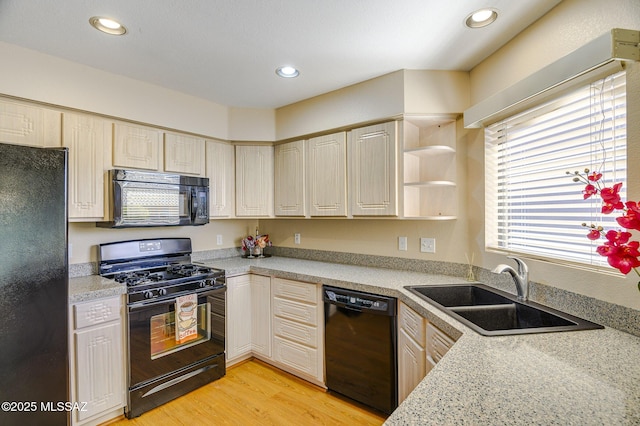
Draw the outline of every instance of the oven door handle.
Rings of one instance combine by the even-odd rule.
[[[129,304],[127,305],[129,312],[137,311],[146,308],[170,303],[174,303],[176,298],[162,298],[164,299],[153,301],[145,301]],[[217,293],[226,291],[226,286],[222,286],[198,293],[196,293],[198,297],[208,296]]]

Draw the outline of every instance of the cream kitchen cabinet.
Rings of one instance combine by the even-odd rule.
[[[69,166],[68,177],[69,221],[99,221],[106,220],[108,199],[105,195],[107,190],[106,176],[111,163],[112,126],[110,121],[91,115],[65,112],[63,116],[63,146],[68,147],[68,162]]]
[[[349,135],[350,139],[348,145],[350,185],[349,183],[349,192],[351,211],[352,216],[397,216],[397,196],[396,155],[398,136],[398,125],[396,121],[350,130]]]
[[[307,191],[309,203],[309,215],[321,217],[347,217],[347,199],[346,136],[345,131],[331,134],[312,138],[308,140],[307,166]]]
[[[272,278],[273,339],[273,363],[282,369],[324,387],[324,333],[323,308],[320,285],[280,278]]]
[[[226,351],[227,365],[231,365],[235,363],[251,357],[252,353],[252,307],[251,303],[252,299],[251,274],[239,275],[241,276],[228,277],[226,281],[227,285],[226,301],[227,305],[226,318]]]
[[[404,303],[400,303],[398,318],[398,398],[399,405],[407,397],[426,375],[454,344],[455,340],[444,333]]]
[[[206,175],[209,179],[210,203],[210,207],[209,211],[211,217],[233,217],[235,209],[235,161],[234,146],[228,143],[208,140],[206,142]]]
[[[190,175],[205,176],[205,172],[206,168],[205,163],[205,139],[177,133],[167,133],[164,134],[164,172]]]
[[[236,147],[236,217],[274,217],[274,147],[267,145],[254,146],[240,145]]]
[[[268,361],[272,355],[271,334],[272,336],[271,325],[271,277],[252,274],[250,275],[251,283],[251,345],[253,354],[264,360]]]
[[[62,116],[61,112],[31,104],[10,100],[1,99],[0,102],[0,142],[39,147],[61,147],[61,130]]]
[[[300,216],[304,217],[306,212],[305,193],[305,141],[301,140],[284,144],[276,145],[274,150],[275,162],[275,178],[274,187],[275,209],[275,216]]]
[[[252,274],[245,274],[227,278],[227,293],[226,297],[227,307],[226,323],[227,327],[226,333],[227,343],[226,349],[227,365],[232,365],[255,355],[268,362],[271,357],[271,277]]]
[[[412,309],[403,303],[400,303],[398,317],[399,330],[398,335],[398,403],[400,404],[413,390],[426,375],[426,352],[425,348],[426,328],[426,320]]]
[[[114,123],[113,155],[113,164],[115,168],[129,168],[159,171],[161,167],[161,160],[163,157],[163,151],[162,140],[163,132],[158,129],[121,122]]]
[[[429,322],[426,326],[426,372],[428,373],[440,360],[453,345],[456,341]]]
[[[70,310],[71,331],[71,348],[70,353],[71,369],[71,390],[70,401],[83,404],[83,409],[72,413],[72,425],[95,425],[117,417],[123,413],[123,408],[126,404],[125,359],[123,345],[123,323],[124,309],[121,296],[108,298],[73,304]]]
[[[448,220],[455,219],[457,214],[456,131],[456,125],[455,116],[409,116],[403,122],[403,157],[400,165],[403,169],[403,180],[400,188],[402,216],[408,218],[439,220]]]

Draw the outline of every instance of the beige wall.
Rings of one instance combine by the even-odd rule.
[[[242,237],[254,233],[258,222],[252,219],[229,219],[213,221],[207,225],[195,227],[171,227],[149,228],[116,229],[100,228],[96,227],[94,223],[69,223],[70,264],[92,262],[97,262],[97,250],[98,244],[110,242],[147,238],[191,238],[194,251],[212,250],[226,248],[240,247]],[[217,235],[222,235],[222,245],[217,245]]]
[[[234,141],[276,141],[275,115],[275,109],[237,108],[233,107],[229,109],[229,128],[228,139]]]
[[[421,70],[400,70],[395,72],[276,109],[276,140],[283,140],[361,123],[385,119],[405,113],[412,114],[436,113],[441,114],[460,113],[469,106],[469,76],[468,72]]]
[[[0,94],[4,94],[38,101],[151,124],[228,140],[229,128],[228,107],[150,84],[113,74],[6,43],[0,41],[0,56],[3,60],[0,69]]]
[[[471,71],[471,100],[477,102],[507,87],[613,28],[623,28],[640,30],[640,0],[564,0],[557,7]],[[636,285],[639,278],[632,273],[626,276],[590,273],[571,268],[558,266],[530,260],[530,279],[640,310],[640,295]],[[482,132],[475,138],[470,138],[468,148],[468,206],[471,211],[478,212],[469,219],[469,234],[473,236],[471,250],[481,254],[475,263],[488,268],[505,261],[505,256],[484,252],[484,223],[483,219],[484,201],[484,169],[483,160],[484,150]],[[640,70],[638,65],[633,65],[628,77],[629,85],[633,93],[629,98],[628,140],[629,152],[629,164],[636,164],[640,158],[640,89]],[[630,185],[630,198],[640,199],[640,171],[635,167],[630,167],[628,178]],[[581,188],[576,188],[578,197]]]
[[[401,114],[404,107],[404,71],[397,71],[386,75],[280,108],[276,109],[276,135],[278,140],[283,140],[363,122],[383,119]]]
[[[474,104],[511,85],[614,28],[620,28],[640,30],[640,0],[564,0],[542,18],[523,31],[498,51],[473,69],[470,74],[471,80],[471,103]]]

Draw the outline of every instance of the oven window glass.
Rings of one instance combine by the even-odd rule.
[[[151,359],[156,359],[178,351],[210,340],[211,336],[210,303],[204,303],[198,305],[192,315],[177,319],[175,311],[152,316],[150,320],[150,339]],[[192,334],[190,331],[196,331]]]

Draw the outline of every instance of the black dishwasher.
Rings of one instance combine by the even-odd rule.
[[[323,292],[325,323],[325,352],[326,382],[328,389],[386,413],[391,413],[397,406],[397,302],[395,298],[326,286],[323,286]]]

